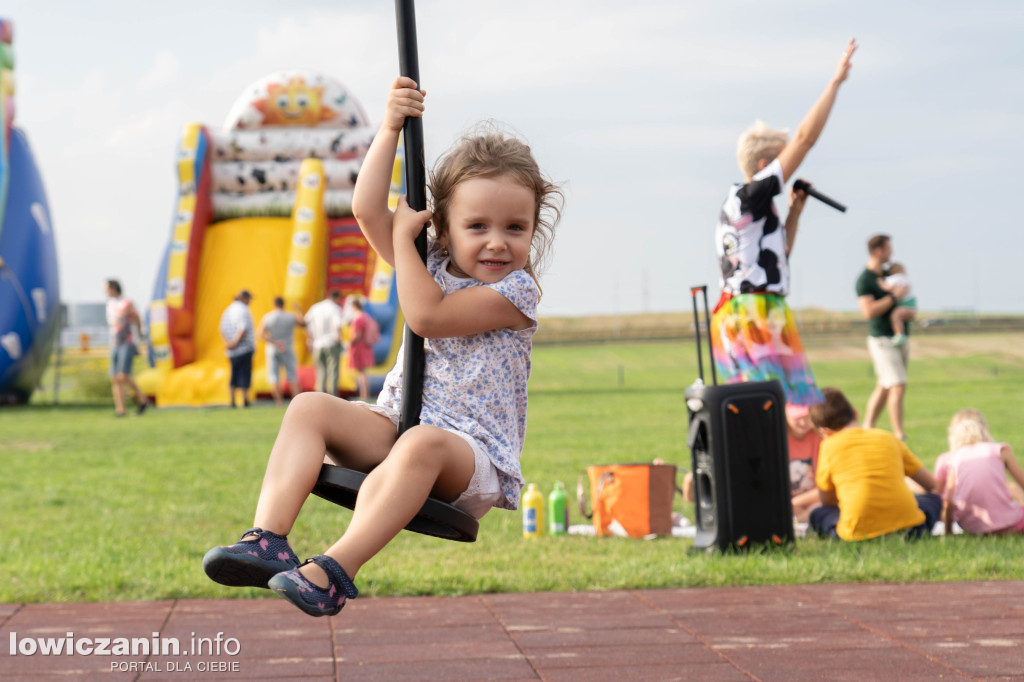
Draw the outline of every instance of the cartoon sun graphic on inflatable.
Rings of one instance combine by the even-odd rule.
[[[268,84],[266,98],[252,103],[264,116],[263,125],[302,126],[313,126],[336,117],[337,113],[322,103],[323,86],[308,86],[303,77],[293,77],[285,84]]]

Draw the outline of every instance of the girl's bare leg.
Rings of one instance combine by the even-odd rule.
[[[254,526],[281,535],[288,535],[303,504],[313,489],[326,453],[333,459],[347,467],[366,472],[386,458],[396,438],[396,427],[388,418],[326,393],[307,392],[297,395],[288,406],[268,462],[254,519]]]
[[[408,430],[395,444],[390,453],[367,477],[360,490],[352,519],[343,537],[324,553],[336,560],[352,579],[363,565],[393,539],[418,512],[429,495],[433,495],[444,501],[453,501],[466,489],[475,471],[475,458],[472,448],[461,437],[433,426],[421,425]],[[329,580],[316,564],[308,564],[300,571],[315,584],[325,588]]]

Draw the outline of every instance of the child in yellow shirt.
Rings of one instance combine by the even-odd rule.
[[[850,541],[867,539],[903,530],[913,537],[931,534],[931,529],[941,517],[942,498],[933,492],[936,485],[934,477],[899,439],[888,432],[878,429],[864,429],[859,426],[857,412],[838,388],[824,388],[825,401],[810,408],[810,418],[824,438],[820,451],[815,479],[823,505],[811,511],[809,523],[822,537],[836,537]],[[914,495],[905,482],[906,475],[925,488],[925,494]]]

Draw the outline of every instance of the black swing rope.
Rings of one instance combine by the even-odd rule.
[[[417,516],[404,528],[414,532],[462,542],[475,542],[479,524],[475,518],[447,503],[429,496]],[[424,340],[406,325],[404,335],[403,385],[398,431],[399,435],[419,423],[421,409],[425,361]],[[426,210],[426,181],[422,119],[417,117],[406,117],[403,129],[407,199],[411,208],[417,211]],[[350,509],[354,508],[359,488],[367,474],[346,468],[324,464],[313,493],[325,499]],[[400,75],[409,77],[422,89],[420,81],[414,4],[414,0],[396,0],[396,20],[398,36]],[[426,263],[427,255],[426,225],[416,239],[416,246],[422,260]]]
[[[406,324],[404,335],[403,387],[398,435],[419,423],[422,401],[423,379],[425,364],[424,340]],[[415,211],[426,210],[426,182],[422,117],[406,117],[403,127],[405,161],[404,166],[408,205]],[[408,77],[415,82],[418,89],[423,89],[420,80],[414,0],[396,0],[396,19],[398,38],[400,75]],[[427,256],[426,225],[414,241],[420,257],[426,264]]]

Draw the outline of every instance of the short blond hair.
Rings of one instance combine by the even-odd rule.
[[[787,144],[789,135],[788,129],[774,130],[761,120],[756,120],[753,125],[740,136],[737,145],[737,160],[741,171],[747,176],[752,176],[758,172],[759,161],[763,159],[769,163],[777,157]]]
[[[977,409],[963,409],[954,415],[948,428],[948,438],[950,451],[954,452],[962,447],[978,443],[993,442],[986,419]]]

